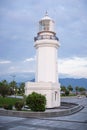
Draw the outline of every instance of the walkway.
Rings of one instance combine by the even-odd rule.
[[[72,115],[59,117],[45,118],[35,119],[37,118],[24,118],[14,117],[0,116],[0,130],[87,130],[87,98],[83,97],[84,98],[79,98],[75,97],[71,98],[70,97],[68,98],[63,98],[62,101],[69,102],[80,103],[78,104],[84,105],[84,109],[83,109],[77,113]]]

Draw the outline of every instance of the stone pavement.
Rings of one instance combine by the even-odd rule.
[[[14,117],[4,116],[0,116],[0,130],[87,130],[87,98],[84,97],[80,98],[74,97],[71,97],[67,98],[62,98],[62,101],[69,102],[78,103],[82,105],[84,105],[84,109],[83,109],[77,113],[76,113],[72,115],[59,117],[45,118],[24,118]]]

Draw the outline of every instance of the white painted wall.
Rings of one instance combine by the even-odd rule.
[[[46,96],[47,104],[46,103],[46,108],[52,108],[60,106],[60,84],[56,83],[49,83],[41,82],[37,83],[37,82],[34,83],[30,82],[26,82],[25,87],[25,94],[28,95],[32,93],[33,92],[39,93],[45,96]]]
[[[43,40],[38,40],[35,42],[36,54],[36,72],[35,81],[38,82],[58,82],[58,68],[57,68],[58,66],[57,63],[58,65],[57,60],[58,60],[57,57],[57,51],[59,44],[60,43],[56,40],[52,40],[46,39],[45,40],[41,39]]]
[[[36,77],[36,82],[42,82],[40,81],[47,82],[57,82],[57,58],[56,54],[57,56],[57,51],[55,47],[49,47],[51,46],[47,47],[48,46],[44,47],[40,47],[36,50],[37,52],[36,51],[37,56],[36,54],[37,60],[36,75],[37,79]]]

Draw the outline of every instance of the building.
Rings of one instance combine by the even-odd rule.
[[[34,38],[35,44],[34,42],[34,46],[36,50],[36,68],[35,79],[35,83],[30,82],[26,82],[25,87],[25,94],[27,95],[32,93],[33,92],[41,93],[41,94],[46,96],[47,103],[46,106],[48,108],[52,108],[60,106],[60,85],[58,79],[58,65],[57,61],[58,61],[57,53],[59,45],[59,40],[56,36],[56,34],[54,28],[54,23],[53,19],[50,18],[47,13],[46,13],[44,17],[39,21],[39,30],[36,37]]]

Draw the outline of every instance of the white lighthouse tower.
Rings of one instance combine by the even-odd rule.
[[[39,30],[36,37],[34,39],[35,43],[34,46],[36,49],[36,70],[35,79],[35,83],[29,82],[26,83],[25,88],[25,94],[27,95],[32,93],[33,92],[41,93],[42,94],[46,96],[47,103],[46,106],[48,108],[52,108],[60,106],[60,85],[58,81],[58,65],[57,60],[58,62],[57,52],[59,45],[59,41],[54,30],[54,21],[49,17],[47,13],[46,13],[44,17],[39,21]]]

